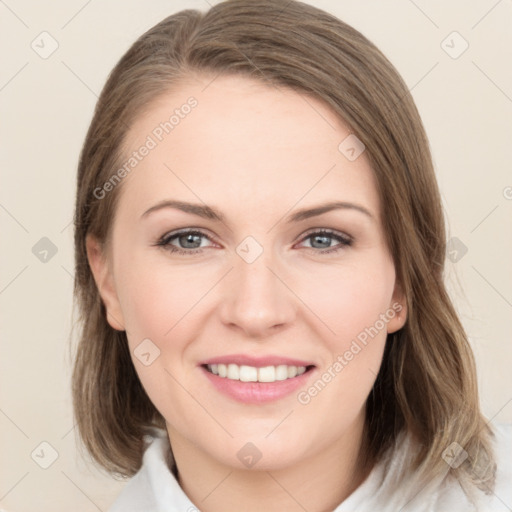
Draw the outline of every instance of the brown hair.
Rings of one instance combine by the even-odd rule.
[[[143,437],[150,425],[164,427],[164,420],[151,402],[140,383],[129,354],[126,333],[111,328],[88,263],[85,241],[88,234],[107,244],[122,183],[99,201],[93,191],[107,181],[123,160],[123,144],[130,127],[146,105],[193,73],[213,75],[239,74],[309,94],[325,102],[366,146],[366,152],[378,183],[385,234],[395,265],[397,278],[407,298],[408,318],[404,328],[388,336],[382,367],[367,402],[364,453],[367,463],[375,464],[403,431],[414,437],[420,450],[412,468],[425,479],[447,472],[449,468],[441,454],[454,441],[470,455],[453,473],[461,483],[473,482],[489,490],[493,484],[494,465],[491,444],[492,433],[480,412],[473,356],[466,335],[443,284],[446,242],[443,214],[427,138],[410,92],[395,69],[377,48],[360,33],[328,13],[296,0],[227,0],[205,12],[185,10],[168,17],[141,36],[123,56],[110,75],[98,101],[79,161],[75,217],[75,296],[81,315],[81,329],[73,376],[74,412],[82,441],[95,460],[112,473],[130,477],[140,468],[143,454]]]

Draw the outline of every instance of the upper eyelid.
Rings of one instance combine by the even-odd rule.
[[[158,240],[163,241],[169,241],[176,238],[181,235],[192,234],[203,236],[213,242],[218,243],[215,237],[204,231],[204,228],[184,228],[177,231],[172,231],[165,234]],[[300,237],[299,241],[302,241],[312,235],[321,232],[323,232],[334,237],[339,237],[343,239],[348,239],[349,241],[353,241],[353,237],[347,233],[346,233],[329,228],[311,228],[305,231]]]
[[[172,231],[167,233],[162,236],[159,240],[163,241],[172,239],[182,235],[192,234],[196,234],[208,239],[212,241],[216,241],[215,237],[205,232],[203,228],[184,228],[177,231]]]

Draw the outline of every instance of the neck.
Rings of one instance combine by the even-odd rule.
[[[368,472],[361,465],[360,456],[363,438],[364,417],[358,420],[351,430],[339,438],[326,449],[316,452],[310,456],[283,468],[273,470],[241,469],[226,465],[221,463],[167,425],[177,469],[179,484],[190,499],[202,512],[237,512],[242,509],[246,512],[270,512],[286,510],[288,512],[331,512],[355,490],[367,476]]]

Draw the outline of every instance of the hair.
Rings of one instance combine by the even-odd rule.
[[[366,418],[362,454],[365,464],[374,465],[395,445],[401,432],[414,437],[418,450],[411,467],[425,482],[437,475],[452,475],[469,488],[493,489],[495,468],[492,446],[493,432],[480,412],[475,365],[468,339],[443,283],[446,245],[443,212],[428,142],[417,108],[405,83],[388,59],[362,34],[327,12],[295,0],[225,0],[205,12],[185,10],[169,16],[142,35],[125,53],[110,74],[100,96],[79,158],[75,216],[75,298],[80,314],[80,329],[72,379],[74,412],[80,438],[94,460],[114,476],[131,477],[141,468],[145,435],[151,427],[164,427],[165,421],[142,388],[130,356],[126,333],[111,328],[88,262],[85,237],[92,234],[105,248],[109,240],[122,183],[99,201],[93,191],[108,180],[123,161],[125,138],[132,124],[156,98],[168,92],[190,76],[240,75],[315,97],[327,104],[364,144],[377,184],[386,239],[407,304],[407,321],[401,330],[388,335],[381,368],[366,404]],[[450,469],[441,455],[455,441],[469,454],[457,469]]]

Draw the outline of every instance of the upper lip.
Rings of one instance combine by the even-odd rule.
[[[231,354],[233,355],[228,355],[211,358],[200,363],[201,365],[224,364],[235,364],[239,366],[243,365],[255,367],[277,366],[281,365],[296,366],[315,366],[312,362],[281,356],[275,356],[271,355],[258,357],[241,354]]]

